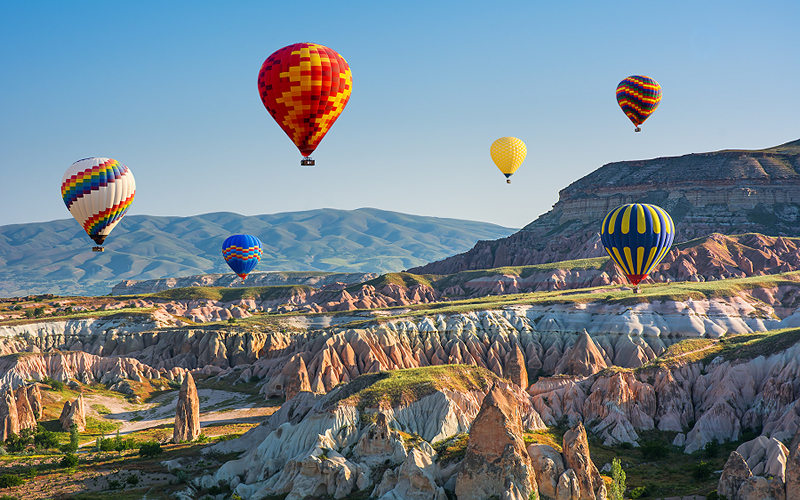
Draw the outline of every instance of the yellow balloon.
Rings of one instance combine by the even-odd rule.
[[[514,137],[502,137],[493,142],[490,149],[490,153],[493,161],[503,174],[505,174],[508,183],[510,183],[510,177],[519,167],[523,162],[526,156],[527,149],[523,141]]]

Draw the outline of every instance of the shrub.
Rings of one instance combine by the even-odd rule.
[[[649,496],[651,494],[650,493],[647,487],[643,486],[641,486],[634,488],[630,493],[630,498],[632,499],[636,499]]]
[[[150,458],[160,455],[163,451],[159,442],[153,441],[149,441],[141,444],[139,448],[139,455],[145,457]]]
[[[109,480],[108,483],[108,488],[111,489],[119,489],[123,487],[122,483],[119,480],[115,479],[113,480]]]
[[[52,390],[58,391],[62,391],[65,387],[64,383],[53,379],[49,377],[46,377],[41,381],[45,384],[50,386]]]
[[[0,488],[6,488],[18,486],[22,485],[24,483],[23,479],[16,474],[3,474],[0,478]]]
[[[621,442],[618,447],[624,450],[631,450],[633,447],[632,443],[625,441],[627,442]]]
[[[706,456],[710,458],[714,458],[718,456],[720,450],[719,443],[715,440],[706,443],[703,449]]]
[[[647,460],[657,460],[665,458],[669,453],[669,449],[667,445],[660,441],[645,441],[641,446],[641,450],[643,457]]]
[[[131,474],[126,478],[125,482],[131,486],[135,486],[139,484],[140,479],[138,476]]]
[[[66,453],[60,461],[61,468],[71,468],[77,466],[79,462],[78,458],[75,454],[71,453]]]
[[[203,433],[202,433],[196,438],[196,442],[199,443],[206,443],[210,441],[209,437],[207,436]]]
[[[712,472],[712,466],[704,461],[701,462],[692,466],[692,476],[697,482],[702,481],[710,477]]]
[[[35,317],[39,317],[43,315],[45,310],[45,307],[41,306],[39,307],[34,308],[33,313],[33,314]]]
[[[236,323],[236,318],[234,317],[232,317],[227,320],[227,321],[229,324],[233,324]]]
[[[718,494],[716,490],[714,490],[707,495],[706,500],[728,500],[727,496],[719,494]]]
[[[36,434],[34,436],[34,443],[37,448],[46,449],[54,448],[58,447],[59,443],[58,437],[56,433],[46,430],[42,426],[38,426]]]
[[[188,482],[189,478],[189,475],[183,470],[177,470],[174,475],[175,475],[177,483],[184,483]]]

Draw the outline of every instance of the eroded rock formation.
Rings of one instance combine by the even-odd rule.
[[[494,496],[526,499],[533,493],[538,493],[533,468],[522,437],[523,429],[518,405],[514,396],[496,384],[484,399],[480,412],[473,422],[465,455],[455,486],[455,493],[460,500],[481,500]]]
[[[191,374],[189,372],[184,379],[179,392],[174,423],[173,442],[177,443],[189,441],[194,441],[200,434],[199,407],[199,399],[195,383]]]
[[[12,434],[19,434],[19,422],[17,414],[16,403],[13,392],[9,390],[4,390],[0,396],[0,438],[4,441]]]
[[[84,432],[86,429],[86,415],[84,399],[82,394],[72,402],[66,401],[64,404],[59,420],[61,427],[64,431],[69,431],[72,425],[76,425],[79,432]]]

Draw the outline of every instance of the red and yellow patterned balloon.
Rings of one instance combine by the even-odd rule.
[[[295,144],[305,158],[310,156],[344,109],[350,97],[352,86],[352,77],[349,65],[341,55],[328,47],[311,43],[297,43],[278,50],[268,57],[261,67],[258,79],[258,87],[262,102],[271,115]]]

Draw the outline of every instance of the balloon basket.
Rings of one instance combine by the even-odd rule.
[[[641,130],[641,128],[637,126],[634,131],[636,132],[640,132]]]
[[[510,184],[511,183],[510,179],[508,179],[506,180],[507,184]]]
[[[94,246],[92,249],[93,252],[104,252],[105,250],[103,247],[99,246]]]
[[[315,160],[309,157],[305,157],[300,161],[300,165],[303,166],[315,166]]]
[[[641,293],[641,288],[637,285],[633,290],[634,295],[635,294],[637,294]]]

